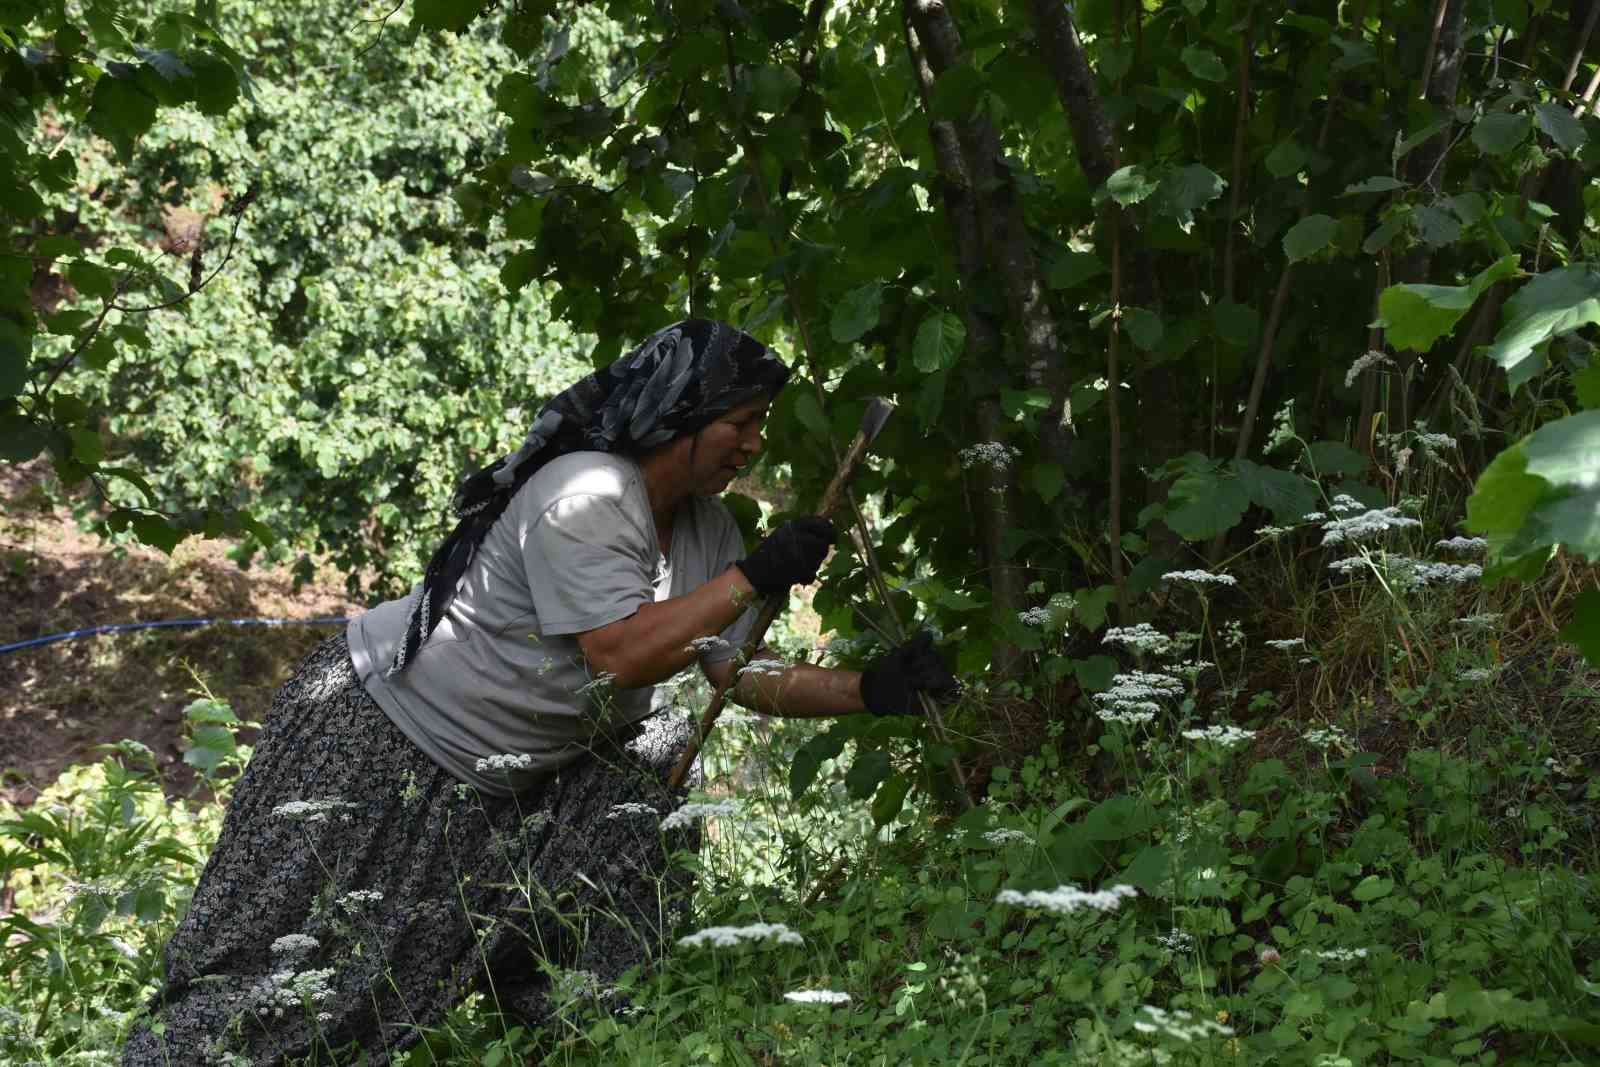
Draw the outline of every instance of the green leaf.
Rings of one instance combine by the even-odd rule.
[[[1192,472],[1177,479],[1169,490],[1168,509],[1163,518],[1169,528],[1188,541],[1207,540],[1230,529],[1239,522],[1250,503],[1250,498],[1238,479],[1218,477],[1215,472]]]
[[[210,55],[201,55],[193,58],[195,105],[203,115],[214,117],[226,114],[239,99],[240,87],[237,72],[226,62]]]
[[[1419,146],[1450,127],[1452,121],[1447,118],[1433,122],[1409,137],[1402,139],[1397,135],[1396,145],[1391,154],[1391,167],[1397,169],[1399,161]]]
[[[110,272],[100,265],[84,260],[75,260],[68,264],[66,272],[68,280],[81,295],[94,299],[108,299],[115,293],[116,285]]]
[[[1600,588],[1591,587],[1581,592],[1573,601],[1573,617],[1561,630],[1558,635],[1563,640],[1577,647],[1591,665],[1600,666]]]
[[[870,796],[891,772],[890,754],[881,749],[870,749],[862,750],[858,748],[857,754],[845,776],[846,793],[854,800],[863,800]]]
[[[1355,182],[1354,186],[1346,186],[1340,197],[1357,197],[1368,192],[1392,192],[1396,189],[1405,189],[1405,182],[1392,178],[1383,173],[1375,178],[1369,178],[1362,182]]]
[[[1098,44],[1097,71],[1109,82],[1114,83],[1125,76],[1131,68],[1133,53],[1131,45],[1117,45],[1103,38]]]
[[[1592,489],[1600,486],[1600,411],[1584,411],[1546,424],[1524,440],[1519,447],[1526,456],[1526,474],[1539,477],[1560,488]]]
[[[534,280],[537,267],[537,253],[531,249],[526,249],[517,253],[504,262],[500,271],[500,282],[513,297]]]
[[[1539,127],[1559,148],[1570,153],[1580,150],[1587,141],[1587,133],[1582,124],[1565,105],[1547,101],[1535,105],[1534,117]]]
[[[961,318],[948,312],[931,315],[922,322],[915,336],[913,347],[913,361],[918,370],[927,373],[948,369],[954,365],[964,348],[966,337],[966,327]]]
[[[1293,522],[1314,509],[1320,496],[1316,483],[1294,472],[1260,465],[1246,459],[1238,459],[1232,463],[1239,482],[1253,504],[1272,510],[1276,522]]]
[[[134,533],[140,542],[157,548],[167,555],[185,538],[186,534],[174,526],[163,516],[142,512],[133,517],[131,524]]]
[[[1361,902],[1367,902],[1378,899],[1388,895],[1393,891],[1395,883],[1392,879],[1380,877],[1376,875],[1368,875],[1359,882],[1352,891],[1352,899]]]
[[[1160,343],[1164,333],[1164,327],[1161,318],[1153,312],[1143,308],[1130,306],[1122,309],[1122,325],[1135,345],[1147,351],[1153,351]]]
[[[1050,394],[1043,389],[1017,390],[1002,388],[1001,393],[1002,410],[1009,419],[1016,420],[1022,417],[1047,410],[1050,404]]]
[[[1572,375],[1571,381],[1579,403],[1586,409],[1600,409],[1600,362],[1596,362]]]
[[[488,0],[414,0],[412,25],[428,29],[461,32],[488,6]]]
[[[1338,475],[1357,477],[1364,474],[1370,462],[1367,456],[1340,441],[1322,440],[1309,444],[1309,456],[1318,478]]]
[[[1188,46],[1181,53],[1181,59],[1190,72],[1202,80],[1216,82],[1224,80],[1227,75],[1227,69],[1217,54],[1207,49],[1195,46]]]
[[[1481,295],[1494,283],[1517,274],[1519,259],[1515,256],[1506,256],[1478,274],[1466,286],[1445,286],[1421,284],[1404,284],[1387,287],[1379,297],[1379,313],[1385,322],[1387,341],[1396,348],[1425,352],[1442,336],[1450,332]]]
[[[1212,306],[1212,316],[1218,337],[1228,345],[1240,348],[1249,348],[1254,346],[1258,340],[1260,328],[1260,314],[1254,307],[1223,300]]]
[[[806,390],[802,390],[797,393],[795,404],[795,415],[811,436],[813,440],[819,444],[828,440],[830,436],[829,424],[814,393]]]
[[[38,455],[49,443],[49,436],[44,429],[19,412],[0,412],[0,459],[14,463],[24,462]]]
[[[1544,368],[1545,356],[1533,350],[1548,340],[1586,325],[1600,323],[1600,268],[1585,262],[1539,274],[1505,302],[1503,325],[1486,352],[1487,356],[1507,371],[1509,389],[1514,392]]]
[[[855,341],[877,325],[881,316],[882,286],[876,282],[853,289],[834,307],[831,320],[831,335],[836,342],[847,343]]]
[[[985,87],[984,75],[969,62],[960,62],[951,66],[940,75],[935,83],[930,99],[929,112],[932,119],[958,122],[968,119],[976,109]]]
[[[777,114],[786,111],[798,95],[802,85],[800,75],[788,66],[780,65],[769,65],[756,68],[748,73],[748,86],[750,105],[755,112]]]
[[[800,746],[791,762],[789,783],[792,798],[797,799],[806,791],[815,780],[823,762],[839,756],[850,734],[837,724],[825,732],[814,736]]]
[[[1158,212],[1174,218],[1182,231],[1188,233],[1193,224],[1193,213],[1219,196],[1227,184],[1221,177],[1202,165],[1193,164],[1170,170],[1163,176],[1159,185],[1156,204]]]
[[[135,141],[154,123],[158,100],[137,85],[134,78],[105,74],[95,84],[86,120],[91,130],[113,145],[122,163],[130,162]]]
[[[1471,139],[1480,150],[1490,155],[1500,155],[1510,151],[1522,142],[1529,132],[1530,124],[1527,115],[1502,112],[1495,112],[1482,115],[1473,127]]]
[[[1460,223],[1453,214],[1442,207],[1431,205],[1416,207],[1411,217],[1412,226],[1419,240],[1423,245],[1433,248],[1437,248],[1454,243],[1460,238],[1462,230]]]
[[[913,782],[907,775],[898,772],[889,777],[878,790],[872,801],[870,809],[875,826],[882,827],[893,821],[903,808],[906,797]]]
[[[1282,242],[1285,253],[1290,263],[1302,261],[1330,246],[1338,228],[1337,220],[1324,214],[1313,214],[1297,222],[1285,235]]]
[[[1307,150],[1293,139],[1286,139],[1278,144],[1266,157],[1264,162],[1267,169],[1275,178],[1286,178],[1295,175],[1303,168],[1309,157]]]
[[[1099,205],[1108,196],[1119,204],[1126,207],[1144,200],[1158,187],[1158,183],[1148,175],[1142,166],[1137,164],[1122,167],[1108,177],[1103,187],[1095,193],[1094,202]]]
[[[1033,468],[1030,475],[1030,483],[1034,489],[1047,504],[1054,500],[1060,493],[1065,484],[1065,471],[1056,463],[1041,463]]]
[[[1061,255],[1051,266],[1048,275],[1048,284],[1051,289],[1057,290],[1070,288],[1104,273],[1107,268],[1094,253],[1069,251]]]

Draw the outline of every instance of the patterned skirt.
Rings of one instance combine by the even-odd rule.
[[[686,905],[693,875],[670,855],[699,847],[696,830],[659,830],[659,818],[683,800],[663,784],[690,736],[686,716],[660,714],[540,785],[508,798],[485,797],[443,771],[395,727],[359,684],[343,633],[323,641],[281,689],[226,811],[223,827],[186,914],[167,945],[165,981],[123,1049],[124,1067],[182,1064],[384,1063],[442,1021],[448,1009],[476,989],[518,1025],[543,1025],[575,998],[598,997],[630,968],[655,958]]]

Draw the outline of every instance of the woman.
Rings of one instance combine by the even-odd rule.
[[[698,844],[694,830],[658,828],[683,797],[663,785],[692,732],[690,713],[650,715],[666,703],[653,688],[696,660],[714,685],[728,681],[759,599],[814,580],[834,537],[825,519],[786,522],[746,555],[736,523],[715,496],[759,453],[766,411],[790,370],[755,339],[718,321],[688,320],[663,329],[634,351],[569,388],[543,408],[520,450],[463,480],[454,503],[460,520],[409,597],[377,606],[315,649],[277,696],[186,915],[166,948],[166,982],[125,1046],[123,1064],[280,1063],[287,1057],[386,1063],[471,990],[483,989],[503,1011],[541,1022],[568,991],[550,989],[552,975],[607,985],[658,950],[687,887],[665,861],[669,851]],[[861,673],[804,665],[740,674],[732,698],[761,712],[798,717],[913,713],[917,689],[943,691],[955,683],[925,638],[890,652]]]

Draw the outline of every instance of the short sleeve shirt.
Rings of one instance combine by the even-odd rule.
[[[574,635],[632,616],[643,604],[685,594],[721,573],[745,554],[741,533],[727,508],[714,498],[689,498],[675,518],[670,552],[663,556],[639,465],[629,457],[579,451],[553,459],[525,482],[490,529],[443,617],[404,672],[386,677],[416,594],[377,606],[353,620],[346,628],[354,667],[365,690],[407,736],[453,776],[491,795],[511,795],[581,756],[598,732],[641,720],[667,703],[652,686],[619,691],[591,672]],[[732,659],[754,625],[756,609],[751,607],[721,634],[721,643],[700,655],[702,665]],[[479,772],[477,761],[499,754],[528,755],[532,764],[527,770]]]

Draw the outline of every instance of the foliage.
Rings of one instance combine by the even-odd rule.
[[[484,85],[510,56],[484,33],[449,43],[410,43],[337,9],[266,3],[228,9],[217,21],[252,75],[253,97],[223,116],[177,108],[156,117],[129,156],[113,158],[87,131],[70,132],[60,151],[78,158],[79,186],[52,200],[76,215],[79,231],[132,244],[234,250],[222,272],[173,314],[147,323],[139,353],[114,355],[65,378],[110,432],[108,462],[141,472],[151,503],[174,515],[198,498],[223,513],[251,515],[250,533],[236,553],[244,561],[265,546],[274,559],[299,557],[306,576],[314,558],[327,558],[351,579],[391,594],[414,576],[445,527],[448,496],[461,472],[515,446],[537,405],[584,370],[568,330],[547,324],[533,294],[509,302],[496,295],[501,236],[464,229],[450,189],[499,137]],[[235,219],[220,207],[227,193],[252,189],[251,206]],[[55,359],[63,343],[44,338],[35,348],[42,359]],[[56,315],[84,317],[82,292]],[[158,541],[167,547],[191,527],[180,522]]]

